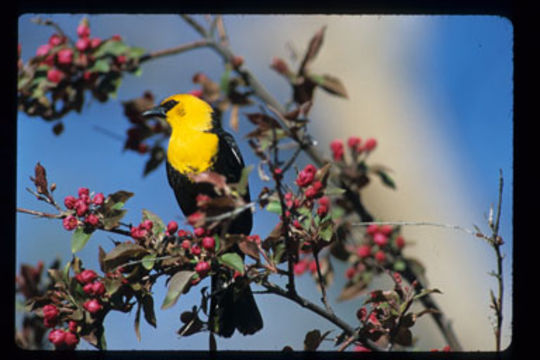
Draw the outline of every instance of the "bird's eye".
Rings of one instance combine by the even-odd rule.
[[[169,100],[161,105],[165,110],[165,112],[167,112],[171,109],[176,105],[178,104],[178,101],[174,100]]]

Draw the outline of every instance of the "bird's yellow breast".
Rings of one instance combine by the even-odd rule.
[[[218,144],[219,140],[216,134],[187,129],[174,129],[170,139],[167,154],[168,161],[174,168],[182,174],[200,173],[210,169],[214,162],[218,151]]]

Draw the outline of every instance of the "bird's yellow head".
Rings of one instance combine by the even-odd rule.
[[[157,106],[141,114],[146,117],[157,117],[164,118],[169,124],[174,131],[181,128],[187,128],[199,131],[205,131],[212,128],[212,109],[210,105],[197,97],[190,94],[176,94],[165,99]]]

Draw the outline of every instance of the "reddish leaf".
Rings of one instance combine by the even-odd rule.
[[[238,245],[239,249],[245,254],[258,261],[259,261],[260,258],[258,246],[253,242],[248,240],[244,240],[238,243]]]
[[[344,85],[338,78],[330,75],[325,74],[321,76],[311,76],[311,79],[324,90],[329,93],[346,98],[348,98],[348,95]]]
[[[47,197],[49,197],[48,187],[45,168],[38,162],[35,167],[35,177],[30,178],[34,183],[36,187],[37,193],[45,195]]]
[[[322,45],[324,37],[324,33],[327,26],[324,26],[320,29],[319,29],[311,39],[309,43],[308,48],[301,63],[300,68],[298,72],[299,75],[303,75],[307,72],[308,68],[311,63],[315,58],[319,51]]]

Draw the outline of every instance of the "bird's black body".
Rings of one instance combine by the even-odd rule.
[[[226,337],[231,337],[235,329],[245,335],[254,333],[262,328],[263,322],[249,285],[242,284],[239,280],[231,283],[231,276],[226,274],[217,274],[212,276],[212,293],[230,284],[225,290],[212,297],[210,309],[209,324],[210,329],[218,335]],[[240,179],[244,163],[238,147],[231,134],[227,133],[216,123],[212,132],[218,136],[219,142],[219,148],[210,170],[225,176],[228,183],[237,183]],[[168,181],[174,192],[180,208],[186,217],[197,211],[197,203],[196,198],[198,194],[205,194],[212,197],[216,195],[211,185],[207,183],[196,183],[189,179],[187,175],[179,173],[167,160],[166,166]],[[252,228],[252,209],[246,209],[229,223],[226,232],[230,234],[240,234],[249,235]],[[243,200],[250,202],[249,187]],[[243,255],[235,244],[231,250]]]

